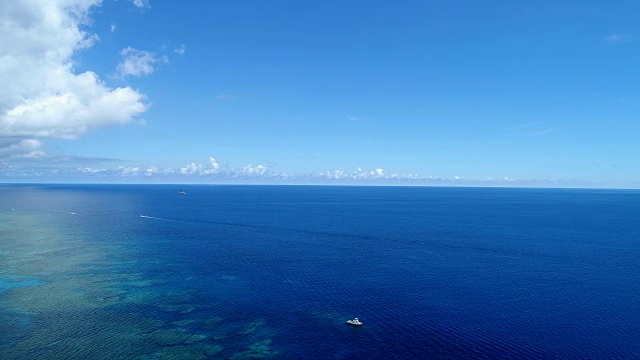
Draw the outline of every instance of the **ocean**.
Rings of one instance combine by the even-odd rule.
[[[640,191],[624,190],[394,187],[137,185],[1,185],[0,190],[0,359],[459,359],[640,359]],[[348,326],[345,321],[357,317],[364,323],[359,327]]]

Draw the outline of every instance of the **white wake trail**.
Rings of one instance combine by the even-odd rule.
[[[171,219],[166,219],[157,217],[142,215],[139,216],[142,218],[154,219],[161,220],[165,220],[169,221]]]
[[[49,211],[57,212],[66,213],[71,215],[75,215],[78,213],[74,212],[61,210],[56,210],[50,209]]]

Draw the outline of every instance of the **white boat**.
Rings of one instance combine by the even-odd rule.
[[[361,326],[362,324],[362,323],[357,317],[351,320],[347,320],[346,323],[350,325],[357,326]]]

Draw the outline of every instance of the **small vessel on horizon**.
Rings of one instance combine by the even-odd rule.
[[[347,320],[346,323],[353,326],[361,326],[362,324],[362,323],[357,317],[351,320]]]

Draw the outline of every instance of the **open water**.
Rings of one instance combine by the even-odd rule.
[[[640,191],[468,188],[264,186],[92,185],[0,185],[0,359],[255,359],[489,359],[640,358]],[[358,328],[346,325],[345,320],[358,316],[365,324]]]

